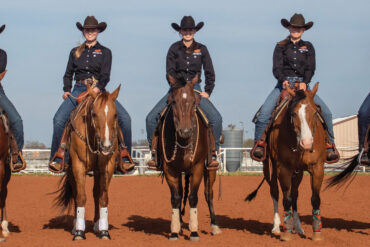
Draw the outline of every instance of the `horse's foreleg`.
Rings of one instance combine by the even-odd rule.
[[[276,166],[272,166],[272,172],[271,170],[272,176],[271,174],[270,189],[270,193],[273,203],[274,212],[273,225],[272,233],[275,234],[280,234],[280,224],[281,224],[278,207],[279,208],[278,202],[279,200],[279,190],[278,186],[277,175]]]
[[[99,205],[100,187],[99,183],[100,181],[100,174],[98,170],[96,169],[94,172],[94,184],[93,188],[94,206],[94,225],[93,229],[95,233],[98,233],[99,231],[99,222],[100,214],[99,209],[100,209]]]
[[[214,235],[221,234],[222,232],[218,225],[215,215],[213,203],[213,186],[216,179],[216,171],[205,170],[204,173],[204,179],[205,191],[204,189],[205,198],[207,202],[209,209],[209,210],[211,221],[212,234]]]
[[[190,241],[199,241],[198,226],[198,214],[197,210],[198,196],[198,192],[201,181],[203,176],[204,168],[204,163],[200,162],[195,165],[193,169],[191,178],[190,183],[190,193],[189,198],[190,212],[189,229],[191,233],[190,237]]]
[[[284,241],[292,240],[291,239],[291,235],[293,228],[293,221],[291,208],[292,206],[291,189],[292,175],[292,171],[284,166],[280,166],[279,180],[280,184],[283,194],[284,219],[284,232],[281,236],[280,239]]]
[[[293,177],[292,178],[292,186],[291,191],[292,199],[293,219],[293,227],[296,233],[303,235],[304,234],[304,230],[302,229],[300,220],[297,208],[298,193],[298,189],[303,177],[303,171],[299,171],[298,173],[294,173]]]
[[[175,174],[175,172],[171,172],[170,168],[169,168],[165,170],[165,177],[168,185],[170,189],[171,195],[172,214],[171,215],[171,234],[169,238],[169,240],[178,240],[178,236],[180,232],[181,228],[180,211],[182,197],[183,196],[179,194],[180,187],[179,189],[179,184],[181,181],[181,173],[179,174]]]
[[[321,165],[316,165],[318,164],[314,165],[312,169],[311,180],[312,193],[311,202],[313,209],[313,221],[312,225],[313,229],[313,240],[322,240],[323,238],[321,231],[322,225],[320,211],[320,206],[321,202],[320,197],[320,192],[323,180],[324,174],[323,164]]]
[[[72,158],[73,163],[72,166],[73,173],[76,183],[76,198],[75,202],[76,208],[75,207],[76,213],[76,217],[74,237],[73,240],[81,240],[86,238],[85,235],[85,212],[86,196],[85,187],[86,175],[86,171],[85,164],[79,161],[77,161],[77,155],[74,155],[76,156]]]
[[[103,160],[99,161],[99,171],[100,175],[98,176],[99,180],[95,182],[98,183],[99,189],[98,205],[99,209],[99,221],[94,223],[97,227],[99,232],[99,238],[104,239],[111,240],[108,230],[109,230],[108,213],[108,200],[109,202],[108,194],[108,190],[111,179],[113,175],[115,164],[115,157],[112,157],[106,166],[107,161]],[[97,211],[96,214],[97,216]]]
[[[4,237],[8,237],[10,233],[8,229],[8,223],[6,215],[6,200],[8,189],[7,191],[7,186],[11,175],[10,168],[6,166],[6,158],[2,158],[0,161],[0,183],[1,187],[0,192],[0,198],[1,218],[1,224],[2,230],[0,238],[0,241],[5,241]]]

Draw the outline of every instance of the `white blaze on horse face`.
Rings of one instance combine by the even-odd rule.
[[[108,121],[107,118],[109,109],[108,105],[106,105],[104,110],[106,117],[105,131],[105,135],[104,146],[109,147],[111,143],[110,144],[109,135],[109,128],[107,122]]]
[[[300,118],[301,128],[301,144],[303,148],[310,148],[311,145],[312,147],[313,138],[312,133],[307,121],[306,116],[306,109],[307,105],[305,104],[301,104],[301,106],[298,112],[299,120]]]
[[[183,99],[187,99],[187,93],[183,93],[182,95]]]

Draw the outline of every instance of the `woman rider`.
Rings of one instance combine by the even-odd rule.
[[[183,40],[173,43],[169,49],[166,60],[167,79],[169,74],[176,79],[181,76],[185,77],[186,81],[191,81],[195,75],[199,74],[199,81],[195,84],[194,89],[199,91],[201,98],[200,107],[204,112],[210,122],[213,132],[216,144],[216,150],[213,150],[213,159],[209,165],[211,167],[217,167],[218,163],[215,151],[219,149],[219,141],[222,130],[222,117],[218,111],[211,102],[209,98],[215,86],[215,73],[210,55],[206,46],[194,40],[194,34],[203,27],[204,23],[201,22],[196,25],[194,19],[190,16],[184,16],[181,21],[181,25],[172,22],[172,26],[181,36]],[[155,106],[149,113],[146,120],[147,137],[152,154],[156,151],[152,149],[152,139],[161,111],[167,106],[168,92]],[[203,65],[205,76],[205,91],[201,93],[201,89],[200,85],[201,81],[200,76]],[[148,163],[150,169],[157,169],[157,165],[153,157]]]
[[[289,21],[285,19],[280,20],[282,25],[289,30],[290,34],[287,38],[276,45],[273,57],[273,73],[278,82],[272,92],[271,92],[262,106],[256,122],[255,135],[255,146],[252,150],[251,158],[258,160],[264,157],[265,149],[265,140],[263,134],[270,121],[270,117],[273,111],[282,89],[289,86],[297,81],[300,82],[298,86],[300,90],[304,90],[309,89],[309,84],[315,72],[315,51],[313,46],[310,42],[301,40],[303,32],[313,27],[313,22],[306,23],[302,14],[294,14]],[[317,94],[314,99],[315,103],[321,107],[323,117],[328,129],[329,135],[330,143],[327,143],[327,162],[335,162],[340,158],[334,144],[334,136],[332,120],[332,115],[330,110]]]
[[[19,171],[25,168],[25,163],[21,155],[22,150],[24,142],[23,123],[21,117],[14,106],[5,94],[1,81],[2,77],[6,74],[7,59],[7,55],[4,50],[0,49],[0,72],[2,75],[0,78],[0,108],[6,112],[10,123],[10,129],[12,130],[14,137],[11,141],[12,142],[16,141],[16,143],[11,143],[12,155],[11,159],[12,171]],[[0,26],[0,34],[5,30],[5,25]]]
[[[110,79],[111,66],[112,62],[112,54],[110,49],[101,45],[97,40],[98,34],[104,31],[108,25],[104,22],[98,23],[94,16],[89,16],[85,19],[83,27],[78,21],[76,24],[77,28],[82,32],[86,41],[79,46],[71,50],[64,78],[63,97],[63,102],[56,113],[53,120],[54,128],[49,167],[52,172],[60,172],[62,168],[61,159],[62,155],[55,155],[58,149],[65,126],[70,114],[76,105],[76,97],[87,90],[87,84],[92,85],[94,79],[98,81],[93,90],[97,93],[104,91]],[[131,120],[129,114],[117,100],[116,105],[118,116],[118,123],[123,133],[125,142],[129,153],[131,153]],[[72,91],[72,81],[73,77],[76,82]]]

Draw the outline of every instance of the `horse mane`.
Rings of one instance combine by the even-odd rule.
[[[300,101],[304,100],[306,97],[306,95],[304,91],[302,90],[297,90],[295,93],[295,95],[291,100],[289,104],[288,109],[289,114],[291,114],[294,110],[294,109]]]
[[[172,85],[171,84],[170,92],[172,92],[172,91],[186,86],[187,82],[185,79],[186,78],[182,75],[178,76],[176,79],[176,83]]]

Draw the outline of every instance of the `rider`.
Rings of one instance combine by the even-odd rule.
[[[23,148],[24,140],[23,126],[23,122],[21,117],[14,106],[9,99],[5,94],[2,84],[0,82],[0,108],[4,110],[7,114],[10,123],[10,127],[12,131],[15,138],[11,138],[11,145],[12,153],[11,158],[12,162],[12,170],[17,171],[21,170],[25,168],[25,163],[22,157],[21,153]],[[0,73],[6,73],[7,59],[7,55],[4,50],[0,49]],[[5,25],[0,26],[0,34],[5,30]]]
[[[51,171],[60,172],[62,168],[62,160],[60,155],[56,156],[55,155],[61,142],[63,132],[67,121],[72,111],[76,105],[76,98],[87,89],[88,83],[96,93],[103,92],[110,79],[111,66],[112,62],[112,54],[110,49],[101,45],[97,40],[97,36],[106,29],[107,25],[105,22],[98,23],[94,16],[87,16],[82,27],[80,22],[75,23],[77,27],[81,32],[86,40],[80,46],[76,47],[71,50],[64,78],[64,92],[62,97],[64,101],[59,108],[54,117],[53,122],[54,127],[49,167]],[[118,116],[118,122],[124,136],[124,140],[129,154],[131,153],[131,119],[128,113],[116,99],[116,105]],[[125,151],[125,155],[121,156],[127,164],[131,159]],[[73,77],[76,82],[72,91],[72,81]],[[64,157],[64,148],[62,151],[62,157]],[[95,87],[96,81],[98,81]]]
[[[195,75],[199,74],[199,81],[195,84],[194,89],[198,91],[201,97],[200,107],[204,112],[209,121],[212,128],[217,150],[212,150],[212,160],[208,166],[211,167],[218,167],[218,163],[216,153],[219,147],[219,142],[222,130],[222,117],[218,111],[211,102],[209,98],[215,86],[215,73],[210,55],[206,46],[194,40],[194,34],[203,27],[204,23],[200,22],[196,26],[193,17],[189,16],[184,16],[181,21],[181,26],[173,22],[171,26],[182,36],[182,40],[176,42],[169,48],[166,60],[166,64],[167,80],[169,75],[176,78],[183,75],[187,81],[191,81]],[[150,149],[152,152],[152,158],[148,163],[150,169],[157,170],[157,165],[154,159],[155,150],[152,150],[152,140],[161,112],[167,106],[168,92],[155,106],[149,113],[146,118],[147,137]],[[201,89],[200,85],[201,81],[200,77],[202,65],[205,73],[205,91],[201,93]]]
[[[273,73],[278,82],[272,92],[271,92],[262,106],[257,118],[255,130],[255,145],[252,151],[252,158],[257,160],[264,157],[266,144],[264,132],[270,121],[270,117],[273,111],[277,101],[283,88],[285,88],[298,81],[299,83],[298,88],[301,90],[309,89],[309,84],[315,72],[315,51],[313,46],[310,42],[301,40],[303,32],[313,27],[313,22],[306,23],[302,14],[294,14],[289,21],[285,19],[280,20],[282,25],[289,30],[290,34],[286,39],[281,41],[276,45],[273,57]],[[340,157],[334,145],[334,136],[332,120],[332,114],[326,104],[322,101],[320,97],[316,94],[314,98],[315,103],[321,107],[323,117],[327,127],[329,139],[327,145],[327,162],[334,162]]]
[[[359,151],[361,152],[364,148],[364,142],[368,140],[365,140],[366,133],[369,127],[370,123],[370,93],[368,93],[368,94],[361,106],[358,113],[358,126],[359,146]],[[361,158],[361,163],[364,164],[369,164],[369,161],[368,150],[364,150],[362,155]]]

